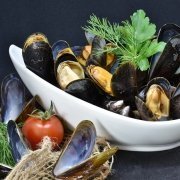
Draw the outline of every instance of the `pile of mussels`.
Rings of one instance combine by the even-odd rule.
[[[142,72],[134,67],[130,62],[124,63],[119,65],[116,57],[112,54],[103,54],[98,56],[94,53],[97,49],[101,49],[107,45],[106,41],[97,36],[87,33],[85,33],[89,45],[83,46],[78,46],[70,47],[66,41],[60,40],[53,44],[52,49],[46,37],[40,33],[36,33],[28,37],[23,48],[23,56],[26,66],[35,73],[44,79],[59,87],[66,92],[88,102],[114,112],[123,115],[139,119],[148,120],[167,120],[180,118],[180,83],[180,27],[174,24],[165,24],[160,30],[158,36],[158,41],[162,41],[167,42],[163,52],[155,55],[151,58],[151,66],[149,71]]]

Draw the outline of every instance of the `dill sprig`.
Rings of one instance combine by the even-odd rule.
[[[112,24],[105,18],[101,19],[94,15],[91,15],[89,20],[87,21],[88,25],[82,28],[86,31],[95,35],[99,36],[103,38],[112,44],[112,46],[105,47],[105,48],[98,51],[97,54],[105,53],[114,53],[121,62],[131,61],[134,65],[142,71],[147,70],[150,66],[148,58],[157,53],[158,52],[162,52],[165,46],[165,42],[158,42],[155,38],[156,28],[155,24],[150,23],[150,21],[143,10],[139,10],[130,17],[130,21],[122,21],[121,25],[117,23]]]
[[[4,123],[0,122],[0,163],[13,167],[15,164],[11,151],[11,149],[8,142],[7,133],[7,127]]]

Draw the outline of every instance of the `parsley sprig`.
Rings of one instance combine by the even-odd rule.
[[[130,21],[123,21],[121,25],[117,23],[112,24],[105,18],[101,19],[94,15],[90,15],[90,20],[87,21],[88,25],[82,28],[86,31],[93,34],[105,39],[112,44],[112,46],[108,46],[104,49],[98,50],[100,51],[96,52],[100,54],[105,52],[110,53],[114,53],[121,62],[131,61],[134,65],[142,71],[147,70],[150,66],[148,58],[157,53],[158,52],[162,52],[165,46],[165,42],[157,42],[157,39],[155,39],[156,28],[155,24],[150,23],[149,17],[146,17],[146,13],[142,10],[139,10],[130,17]]]

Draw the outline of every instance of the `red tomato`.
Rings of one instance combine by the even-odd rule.
[[[44,136],[49,136],[50,138],[56,145],[55,147],[62,142],[64,134],[64,129],[62,124],[60,120],[54,115],[47,120],[42,120],[38,118],[29,116],[25,122],[22,128],[22,132],[25,137],[33,150],[37,149],[38,147],[37,145],[41,142]]]

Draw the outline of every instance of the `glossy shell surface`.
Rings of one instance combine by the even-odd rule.
[[[7,124],[9,120],[15,120],[22,110],[25,102],[25,89],[23,84],[19,77],[15,74],[10,74],[4,78],[1,85],[1,117],[3,122]]]
[[[96,131],[94,126],[92,122],[85,120],[87,121],[82,121],[77,127],[74,132],[68,143],[65,147],[59,158],[59,159],[53,171],[54,175],[57,176],[58,176],[69,170],[73,167],[78,165],[85,160],[90,157],[94,147],[96,139]]]

